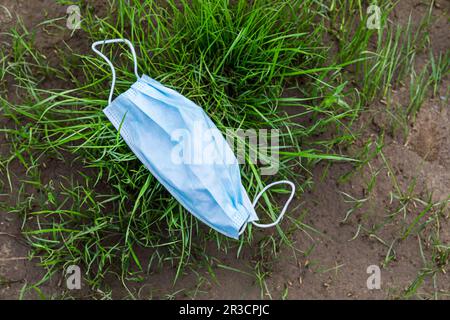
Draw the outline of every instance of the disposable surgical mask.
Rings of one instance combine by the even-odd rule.
[[[112,83],[107,106],[103,111],[129,147],[136,156],[152,174],[184,208],[201,221],[224,235],[237,239],[249,222],[260,228],[272,227],[280,222],[295,194],[295,184],[285,180],[272,183],[263,188],[252,203],[242,184],[238,162],[226,140],[202,108],[176,91],[166,87],[159,82],[145,75],[139,76],[135,50],[131,42],[125,39],[112,39],[93,43],[92,49],[109,64],[112,74]],[[173,131],[192,133],[199,125],[215,132],[214,140],[208,145],[214,160],[209,163],[186,163],[182,161],[172,161],[170,156],[175,148],[181,147],[172,137]],[[115,68],[109,59],[96,48],[100,45],[120,42],[125,43],[130,47],[134,62],[134,70],[137,80],[131,87],[113,100],[112,98],[116,80]],[[271,224],[259,224],[257,215],[254,208],[262,194],[269,188],[279,184],[288,184],[291,188],[291,193],[277,219]]]

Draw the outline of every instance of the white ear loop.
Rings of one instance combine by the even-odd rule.
[[[278,217],[274,222],[267,224],[260,224],[256,222],[252,221],[252,224],[258,227],[263,228],[269,228],[275,226],[280,223],[287,209],[295,194],[295,189],[296,191],[295,185],[291,181],[285,180],[275,182],[271,183],[262,189],[255,198],[252,204],[254,208],[255,207],[258,201],[265,191],[266,191],[273,186],[280,184],[286,184],[290,185],[291,189],[291,193],[284,206]],[[239,235],[243,233],[244,232],[246,228],[242,228],[242,229],[239,233]]]
[[[108,104],[111,104],[114,89],[116,80],[116,72],[114,67],[112,63],[103,53],[96,49],[96,46],[103,44],[118,43],[122,42],[127,44],[129,47],[131,51],[133,57],[134,65],[134,72],[137,78],[141,78],[140,77],[138,73],[137,58],[136,53],[134,47],[130,41],[126,39],[108,39],[110,40],[106,40],[98,41],[94,42],[91,47],[93,51],[101,57],[107,62],[111,69],[112,75],[112,79],[111,88],[108,101]]]

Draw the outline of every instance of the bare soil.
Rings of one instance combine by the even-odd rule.
[[[368,141],[376,142],[382,131],[386,132],[382,152],[364,166],[357,171],[350,163],[321,164],[314,169],[315,185],[291,206],[296,209],[289,214],[294,217],[304,216],[303,223],[311,227],[299,229],[293,233],[294,248],[285,247],[275,256],[266,257],[260,271],[267,272],[266,289],[261,290],[254,277],[244,273],[215,267],[217,281],[212,280],[205,270],[186,269],[184,276],[173,286],[176,269],[153,270],[141,283],[128,283],[128,289],[138,298],[178,298],[239,299],[280,298],[284,296],[289,299],[378,299],[403,297],[407,288],[417,279],[432,254],[429,231],[402,239],[406,224],[412,221],[425,207],[420,200],[447,201],[450,195],[450,108],[439,95],[426,98],[414,123],[409,122],[407,136],[400,130],[394,130],[392,120],[383,101],[375,103],[367,109],[353,129],[359,133],[358,141],[344,152],[355,156]],[[0,299],[17,299],[24,284],[37,283],[45,272],[34,259],[28,259],[28,246],[20,234],[22,220],[14,213],[0,212]],[[8,31],[20,17],[28,28],[35,28],[37,32],[37,45],[51,58],[54,47],[62,47],[64,41],[71,44],[72,51],[86,52],[89,45],[81,31],[73,34],[68,30],[47,32],[36,26],[44,19],[64,16],[66,7],[49,1],[0,0],[0,32]],[[435,54],[449,50],[448,16],[450,1],[436,1],[430,37]],[[225,265],[254,274],[254,261],[262,257],[254,255],[255,248],[246,248],[240,258],[236,259],[236,252],[217,252],[213,245],[207,252],[217,257]],[[450,279],[448,273],[438,272],[434,283],[428,276],[413,297],[431,297],[448,298],[450,294]],[[405,24],[410,13],[417,23],[428,8],[420,1],[401,0],[392,17],[397,23]],[[367,268],[371,265],[381,266],[381,290],[368,290],[366,283],[368,277]],[[392,106],[405,109],[409,101],[407,85],[392,90]],[[58,295],[64,290],[59,277],[38,287],[47,295]],[[440,241],[448,246],[450,242],[449,212],[445,210],[439,231]],[[119,280],[113,277],[105,280],[112,289],[114,298],[125,298],[127,294]],[[410,196],[404,210],[398,211],[402,204],[395,196],[398,190]],[[0,137],[0,153],[9,154],[8,143],[4,137]],[[49,175],[67,170],[67,165],[55,163]],[[418,57],[418,69],[427,62],[428,53]],[[441,87],[442,96],[447,93],[450,81],[447,77]],[[18,180],[24,174],[18,166],[12,169]],[[349,196],[355,199],[366,199],[361,206],[353,210],[356,204]],[[88,297],[91,293],[85,288],[75,296]],[[36,292],[28,292],[24,298],[34,298],[38,296]],[[0,44],[5,47],[7,37],[0,35]],[[12,87],[7,97],[15,99]],[[102,11],[104,4],[98,1],[98,11]],[[369,188],[371,180],[375,175],[374,188]],[[0,196],[0,201],[10,201],[4,196]],[[8,125],[3,118],[0,125]],[[349,218],[343,221],[350,209]]]

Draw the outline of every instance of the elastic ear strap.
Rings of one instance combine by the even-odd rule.
[[[112,75],[112,79],[111,88],[108,101],[108,104],[111,104],[113,94],[116,80],[116,72],[114,67],[112,63],[103,53],[96,49],[96,46],[105,44],[116,43],[124,42],[128,45],[131,51],[133,57],[134,65],[134,72],[137,78],[139,78],[139,76],[137,66],[137,58],[136,53],[134,47],[130,41],[126,39],[108,39],[110,40],[105,40],[94,42],[91,47],[93,51],[101,57],[107,62],[111,69]]]
[[[262,228],[268,228],[272,227],[276,225],[280,222],[284,215],[287,209],[295,194],[295,185],[290,181],[286,180],[282,180],[280,181],[274,182],[266,186],[255,198],[253,202],[253,207],[255,207],[258,201],[265,191],[266,191],[273,186],[280,184],[287,184],[291,186],[291,195],[290,195],[277,219],[272,223],[266,224],[260,224],[253,221],[251,222],[256,226]]]

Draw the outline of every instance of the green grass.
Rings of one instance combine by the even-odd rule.
[[[409,72],[404,66],[411,62],[423,38],[411,36],[410,26],[393,28],[386,19],[393,5],[388,1],[380,1],[383,28],[379,31],[365,29],[365,4],[360,1],[331,1],[327,6],[315,0],[293,1],[225,1],[203,0],[156,3],[150,0],[134,2],[132,7],[124,0],[112,1],[103,17],[97,17],[92,7],[82,1],[78,1],[82,11],[82,33],[87,43],[108,38],[126,38],[135,44],[140,74],[144,73],[179,91],[202,107],[223,133],[228,129],[277,129],[280,133],[280,169],[275,179],[289,178],[297,181],[300,196],[311,184],[311,170],[319,161],[351,161],[358,170],[380,152],[382,141],[366,147],[358,161],[337,152],[339,146],[355,142],[356,136],[351,127],[367,104],[384,95]],[[107,104],[111,75],[108,65],[92,52],[78,52],[67,46],[57,51],[57,66],[49,64],[44,53],[37,50],[34,33],[19,25],[8,33],[12,45],[8,50],[0,49],[0,80],[13,78],[17,97],[0,95],[0,109],[14,123],[3,130],[11,149],[11,155],[0,162],[0,170],[5,177],[4,193],[14,194],[14,199],[7,204],[9,212],[21,214],[24,220],[23,232],[32,248],[32,253],[48,271],[42,281],[47,280],[67,265],[80,264],[90,288],[101,288],[106,299],[112,294],[102,281],[111,272],[117,273],[126,287],[126,281],[141,281],[145,273],[163,266],[176,268],[175,282],[190,266],[202,267],[215,279],[205,247],[214,242],[218,250],[239,256],[244,247],[251,247],[259,259],[251,266],[263,297],[272,296],[265,280],[282,245],[291,245],[290,236],[296,229],[321,233],[302,222],[303,216],[290,209],[284,224],[269,235],[258,235],[258,243],[251,226],[239,241],[230,240],[202,225],[182,208],[135,157],[101,111]],[[102,51],[113,60],[117,72],[116,97],[135,81],[128,49],[118,46],[103,46]],[[242,181],[251,198],[272,178],[261,175],[258,167],[247,160],[241,167]],[[274,218],[284,194],[275,188],[256,210],[264,220]],[[431,86],[435,91],[448,64],[446,56],[433,61]],[[60,31],[60,19],[53,19],[40,24]],[[326,39],[331,34],[336,40],[340,49],[335,55]],[[19,164],[24,170],[20,176],[10,168]],[[201,290],[200,283],[194,291],[184,293],[195,297]],[[166,295],[170,299],[185,290]],[[198,275],[199,283],[209,281]]]
[[[9,164],[18,160],[27,171],[16,204],[9,209],[27,217],[23,231],[41,262],[49,271],[47,278],[62,266],[75,263],[84,266],[90,286],[100,286],[103,277],[118,260],[120,266],[115,271],[120,273],[122,279],[137,280],[149,263],[170,264],[177,268],[177,278],[181,275],[184,266],[194,261],[192,251],[201,252],[206,243],[213,241],[221,251],[252,244],[253,235],[251,229],[238,241],[232,241],[201,225],[175,201],[133,155],[100,110],[106,106],[110,80],[110,71],[107,65],[92,53],[59,52],[60,65],[56,68],[48,65],[43,54],[34,47],[33,34],[23,29],[13,29],[9,35],[12,42],[9,67],[4,71],[15,78],[23,99],[18,103],[1,97],[1,104],[5,114],[15,121],[16,128],[4,130],[10,138],[13,154],[2,163],[6,174],[10,178]],[[220,129],[280,129],[281,159],[277,179],[284,177],[300,181],[306,173],[295,169],[310,165],[322,159],[346,160],[341,156],[325,154],[337,141],[330,141],[307,147],[307,138],[329,129],[346,130],[345,121],[354,119],[358,113],[342,99],[344,84],[334,87],[335,80],[324,81],[329,74],[338,72],[343,67],[326,64],[328,52],[321,40],[325,30],[321,22],[314,22],[320,15],[315,9],[314,1],[260,1],[250,4],[246,1],[195,1],[177,6],[171,2],[159,7],[152,1],[144,1],[131,7],[124,1],[117,1],[104,18],[94,17],[91,7],[83,5],[83,27],[90,41],[121,37],[130,39],[136,46],[140,73],[145,73],[180,92],[203,107]],[[134,81],[126,49],[104,46],[103,51],[113,58],[118,71],[115,95],[126,90]],[[263,186],[265,179],[250,162],[241,167],[243,184],[252,198]],[[72,172],[58,183],[41,176],[53,162],[62,163],[68,160],[67,169]],[[257,209],[261,217],[276,214],[276,198],[274,192],[265,198],[266,205]],[[45,89],[40,85],[50,78],[66,79],[73,89]],[[283,96],[283,91],[290,86],[298,92],[301,83],[303,92],[311,91],[307,99]],[[142,261],[136,251],[139,247],[148,248],[153,253],[148,261]],[[307,126],[295,120],[302,116],[313,117],[313,125]],[[279,227],[278,236],[285,244],[290,241]],[[287,115],[280,108],[295,110]],[[36,188],[34,193],[25,192],[28,187]],[[53,26],[55,20],[46,23]]]

